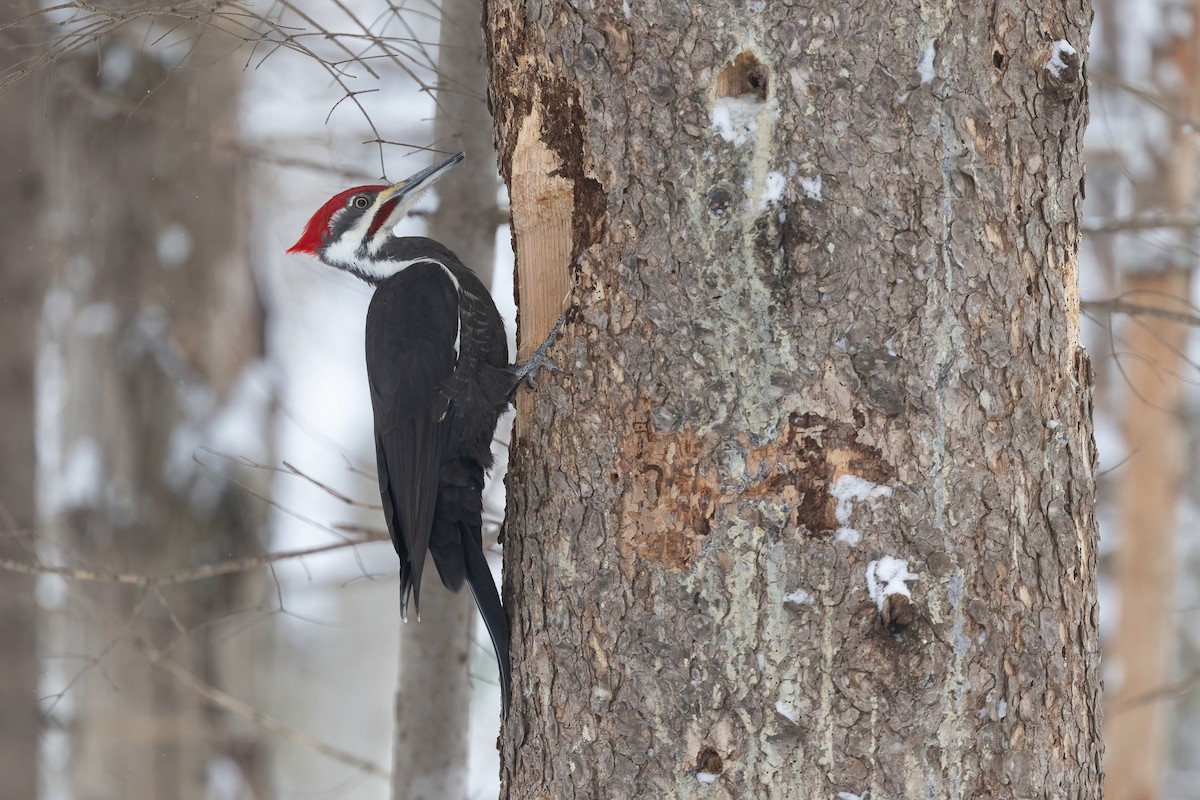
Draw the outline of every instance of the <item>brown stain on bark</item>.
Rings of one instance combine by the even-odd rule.
[[[627,476],[621,507],[621,532],[619,543],[623,573],[632,581],[635,561],[640,560],[655,563],[674,571],[684,571],[690,568],[712,526],[718,501],[724,500],[715,454],[721,440],[715,433],[699,434],[689,428],[676,432],[655,431],[647,413],[631,428],[621,442],[618,474]]]
[[[836,503],[829,488],[842,474],[856,475],[879,485],[894,482],[897,474],[878,449],[858,442],[858,428],[811,413],[792,413],[777,438],[754,446],[749,435],[735,435],[735,450],[745,453],[744,472],[735,478],[723,456],[723,437],[714,432],[699,433],[690,427],[670,432],[655,430],[647,407],[633,416],[636,420],[621,439],[616,474],[626,476],[621,502],[621,532],[619,543],[623,572],[631,578],[637,561],[649,562],[677,572],[691,569],[706,537],[725,519],[739,518],[759,522],[761,502],[790,506],[789,523],[808,535],[828,536],[837,528]]]
[[[575,265],[580,253],[601,240],[607,215],[607,196],[600,182],[589,174],[584,159],[586,131],[586,118],[581,103],[578,84],[561,78],[540,80],[538,96],[547,113],[542,116],[541,137],[546,146],[558,156],[559,166],[553,174],[569,181],[572,189],[572,225],[571,264]]]
[[[827,535],[838,527],[835,512],[836,504],[828,489],[843,474],[856,475],[877,484],[886,484],[895,480],[895,469],[884,460],[878,449],[859,443],[857,429],[815,414],[792,413],[779,437],[764,445],[750,447],[747,441],[746,473],[753,481],[742,490],[744,498],[771,499],[793,506],[793,522],[810,535]]]

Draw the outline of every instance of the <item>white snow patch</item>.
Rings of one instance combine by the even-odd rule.
[[[889,497],[893,494],[891,487],[877,485],[859,476],[844,474],[839,477],[830,488],[830,493],[837,502],[835,512],[837,521],[842,525],[848,525],[853,508],[853,503],[877,499],[883,497]]]
[[[1046,65],[1046,69],[1057,79],[1061,79],[1063,71],[1068,68],[1068,63],[1064,61],[1063,56],[1072,56],[1076,54],[1076,49],[1065,40],[1058,40],[1053,43],[1051,50],[1051,54]]]
[[[906,584],[907,581],[920,579],[918,575],[908,572],[908,561],[889,556],[869,562],[866,572],[866,578],[869,595],[881,612],[886,597],[893,594],[900,594],[911,600],[911,594]]]
[[[739,146],[745,143],[749,137],[755,134],[758,129],[757,116],[764,106],[763,101],[752,95],[743,95],[736,97],[723,97],[717,98],[712,114],[711,125],[726,142]]]
[[[776,702],[775,707],[776,711],[791,722],[796,724],[798,716],[796,709],[791,705],[781,700]]]
[[[858,476],[846,474],[839,477],[830,488],[830,495],[836,499],[835,514],[839,527],[835,535],[836,540],[855,546],[861,541],[861,532],[849,526],[854,503],[877,499],[883,497],[891,497],[892,491],[891,487],[877,485]]]
[[[784,190],[786,187],[786,179],[782,172],[772,171],[767,173],[765,183],[760,202],[760,209],[765,210],[769,205],[779,203],[783,196]]]
[[[813,594],[801,588],[798,588],[782,597],[784,602],[799,605],[810,605],[814,603],[815,598]]]
[[[66,463],[58,480],[58,493],[50,499],[55,509],[66,509],[91,506],[99,499],[102,490],[103,456],[101,449],[95,439],[86,437],[78,440],[73,444],[66,458]]]
[[[765,658],[764,654],[760,652],[756,654],[756,660],[759,671],[763,671],[765,668]]]
[[[863,800],[862,796],[848,792],[838,792],[836,796],[838,800]]]
[[[843,526],[838,528],[835,534],[835,540],[841,542],[845,543],[852,547],[857,546],[861,541],[861,532],[853,528]]]
[[[917,66],[917,70],[921,78],[922,85],[932,82],[936,75],[934,62],[936,54],[936,40],[931,38],[927,42],[925,50]]]
[[[628,0],[624,0],[622,4],[622,12],[624,16],[627,20],[631,18],[631,8]]]
[[[161,265],[168,269],[174,269],[183,264],[193,251],[193,240],[189,230],[179,223],[171,223],[159,231],[156,242],[156,252]]]
[[[1061,421],[1054,419],[1052,419],[1047,421],[1047,428],[1050,430],[1057,430],[1061,425]]]
[[[800,183],[801,189],[807,199],[822,201],[822,178],[819,174],[810,178],[801,178]]]
[[[997,715],[998,719],[1004,719],[1007,715],[1007,703],[1005,699],[1000,699],[998,703],[997,711]]]
[[[715,782],[718,778],[719,774],[701,771],[696,774],[697,781],[703,784],[710,784]]]

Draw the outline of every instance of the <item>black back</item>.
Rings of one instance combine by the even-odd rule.
[[[444,586],[455,591],[468,582],[496,647],[506,708],[508,701],[508,625],[482,549],[482,494],[485,471],[492,465],[491,442],[499,416],[514,385],[502,321],[486,288],[451,252],[433,240],[411,237],[390,240],[379,257],[411,265],[378,283],[367,314],[366,357],[374,415],[381,499],[400,565],[402,611],[406,614],[410,592],[418,605],[426,551],[432,555]]]

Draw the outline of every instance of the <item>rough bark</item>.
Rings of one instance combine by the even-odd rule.
[[[43,198],[37,116],[11,112],[0,117],[0,196],[10,199],[0,219],[0,240],[6,243],[0,254],[0,343],[0,466],[0,557],[28,560],[36,545],[33,533],[37,524],[35,481],[36,470],[34,381],[37,321],[44,288],[45,265],[37,235],[37,217]],[[38,754],[41,726],[38,706],[40,662],[35,578],[7,573],[0,578],[0,710],[0,785],[10,800],[34,800],[38,795]],[[3,99],[8,107],[36,108],[42,84],[30,81]],[[0,35],[0,72],[14,64],[20,51],[11,35]],[[0,26],[32,6],[20,1],[0,12]]]
[[[1158,317],[1135,317],[1126,322],[1123,347],[1134,357],[1120,358],[1122,376],[1128,383],[1121,426],[1131,458],[1118,474],[1119,544],[1114,574],[1120,612],[1107,653],[1114,667],[1110,714],[1105,726],[1107,749],[1105,796],[1111,800],[1148,800],[1162,795],[1169,748],[1167,738],[1170,705],[1156,695],[1170,683],[1177,628],[1174,602],[1176,543],[1180,491],[1184,478],[1186,432],[1180,414],[1185,385],[1179,377],[1186,369],[1187,327]],[[1134,213],[1188,213],[1194,208],[1198,160],[1193,135],[1174,123],[1166,129],[1167,136],[1155,137],[1157,114],[1145,123],[1147,151],[1141,156],[1153,165],[1133,181]],[[1134,242],[1130,259],[1123,264],[1122,287],[1133,301],[1177,311],[1191,308],[1189,287],[1195,263],[1195,233],[1186,230],[1165,252],[1161,242]],[[1200,114],[1200,2],[1192,1],[1187,9],[1192,25],[1173,25],[1153,52],[1149,70],[1157,94],[1182,117],[1194,119]],[[1143,76],[1126,76],[1141,85]]]
[[[472,660],[476,613],[469,591],[452,594],[432,584],[422,596],[421,623],[402,626],[393,774],[393,797],[397,800],[459,800],[467,795]],[[494,150],[491,141],[491,118],[482,95],[486,88],[479,0],[442,0],[439,42],[437,110],[433,135],[438,149],[466,151],[468,158],[438,185],[438,207],[429,217],[428,236],[446,244],[490,286],[492,276],[498,208]]]
[[[511,186],[524,342],[537,341],[558,310],[543,286],[570,280],[573,317],[555,354],[574,374],[542,382],[513,448],[504,586],[513,624],[514,707],[502,734],[506,798],[695,797],[1099,797],[1101,765],[1089,361],[1078,345],[1077,265],[1086,102],[1082,68],[1091,10],[1086,3],[973,2],[938,8],[871,1],[848,6],[690,3],[630,6],[487,0],[485,14],[502,176]],[[866,577],[887,555],[908,562],[910,600],[897,590],[872,602]],[[1079,51],[1052,68],[1052,43],[1061,39]]]
[[[53,212],[49,217],[53,286],[45,306],[42,384],[45,439],[41,455],[46,524],[67,557],[108,570],[157,575],[258,551],[265,507],[230,480],[265,483],[266,475],[222,474],[220,462],[197,449],[208,443],[260,459],[269,436],[269,408],[241,405],[255,383],[245,370],[263,355],[263,313],[244,248],[241,168],[234,154],[240,66],[213,32],[183,27],[165,38],[132,24],[104,40],[102,50],[61,59],[55,66],[47,172]],[[60,650],[87,656],[72,665],[66,703],[56,708],[70,730],[71,796],[101,800],[206,798],[209,767],[222,755],[242,767],[246,786],[266,789],[257,731],[208,707],[203,698],[150,663],[141,646],[146,642],[205,683],[220,685],[220,618],[245,605],[249,576],[232,575],[155,592],[101,584],[82,584],[72,590],[72,628]],[[217,462],[215,469],[201,468],[193,458]]]

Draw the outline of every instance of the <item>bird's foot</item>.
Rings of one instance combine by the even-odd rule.
[[[550,359],[547,353],[550,347],[554,342],[566,321],[566,311],[559,318],[551,332],[532,355],[524,363],[514,366],[514,375],[516,382],[514,389],[523,383],[531,388],[535,388],[534,377],[538,370],[544,368],[553,374],[569,376],[571,373],[560,368]]]

